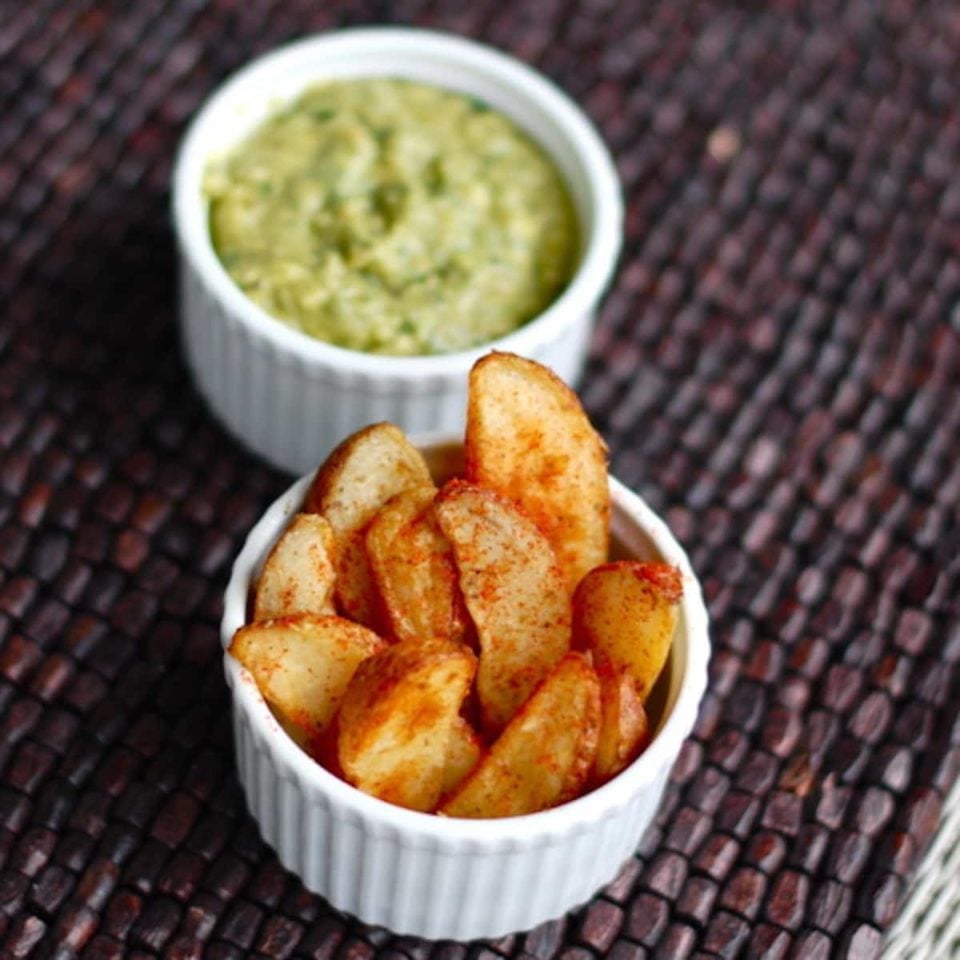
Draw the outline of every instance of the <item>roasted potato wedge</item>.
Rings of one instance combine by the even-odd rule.
[[[463,639],[468,632],[469,618],[460,588],[451,546],[441,531],[433,509],[433,491],[419,487],[399,493],[379,511],[367,528],[365,541],[368,558],[380,596],[388,630],[398,639],[431,638]]]
[[[575,646],[595,652],[599,660],[609,662],[613,667],[626,669],[633,677],[641,703],[645,702],[667,659],[679,616],[679,603],[682,596],[682,580],[679,570],[669,564],[654,562],[620,561],[600,566],[588,573],[578,586],[573,599],[573,631]]]
[[[490,353],[475,364],[470,374],[465,442],[466,478],[472,483],[494,491],[519,504],[552,543],[570,593],[587,571],[607,560],[609,544],[610,507],[606,446],[590,423],[575,393],[556,375],[538,363],[507,353]]]
[[[447,640],[415,640],[395,643],[358,667],[344,696],[339,716],[338,757],[346,780],[371,795],[410,809],[430,811],[436,808],[444,788],[454,733],[461,721],[458,711],[476,671],[476,658],[467,646]]]
[[[439,812],[450,817],[480,818],[503,817],[532,813],[557,805],[575,797],[586,783],[595,760],[600,722],[600,688],[596,673],[585,655],[571,652],[557,665],[516,715],[465,781],[440,807]]]
[[[239,629],[233,637],[229,651],[252,675],[262,695],[288,731],[301,746],[311,749],[315,741],[329,726],[338,710],[345,690],[359,664],[385,647],[385,642],[366,628],[336,616],[301,614],[251,623]]]
[[[594,780],[602,783],[619,773],[639,755],[649,742],[649,726],[647,717],[632,674],[624,668],[615,668],[610,663],[600,662],[596,667],[600,686],[601,708],[601,720],[594,772]]]
[[[569,649],[571,630],[571,604],[560,569],[549,543],[537,527],[510,502],[495,493],[455,479],[444,486],[434,501],[440,528],[453,548],[461,589],[479,638],[480,656],[476,686],[486,732],[498,734],[542,680]]]
[[[334,614],[333,593],[335,576],[333,560],[333,532],[327,520],[320,514],[296,514],[267,557],[254,591],[253,620],[263,620],[301,613]]]
[[[336,599],[341,610],[352,619],[375,629],[380,627],[380,611],[376,591],[365,548],[364,528],[383,505],[400,491],[418,488],[434,491],[435,487],[424,459],[399,428],[390,423],[378,423],[358,431],[338,446],[318,470],[304,503],[303,512],[324,514],[333,529],[336,549]]]
[[[446,762],[444,769],[441,796],[447,796],[453,792],[476,766],[482,754],[482,743],[477,733],[464,718],[459,717],[451,729],[451,736],[448,746]]]

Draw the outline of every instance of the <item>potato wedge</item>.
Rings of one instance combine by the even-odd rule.
[[[585,655],[571,652],[560,661],[514,718],[465,781],[440,808],[439,812],[447,816],[471,818],[505,817],[532,813],[557,805],[576,796],[586,782],[595,760],[600,722],[600,688],[596,673]]]
[[[678,619],[682,587],[681,572],[669,564],[654,562],[619,561],[599,566],[586,575],[578,586],[573,599],[573,628],[575,645],[579,648],[595,651],[599,659],[630,672],[635,681],[637,696],[645,702],[667,659]]]
[[[443,790],[454,729],[460,724],[459,709],[476,670],[476,658],[468,647],[448,640],[416,640],[395,643],[360,666],[348,686],[339,715],[338,756],[345,778],[356,787],[379,798],[414,810],[429,811],[435,809]]]
[[[601,722],[594,771],[594,780],[602,783],[619,773],[639,755],[649,742],[649,728],[648,719],[631,673],[627,669],[613,667],[610,663],[600,662],[596,667],[600,686],[601,708]]]
[[[482,753],[482,743],[477,733],[464,718],[460,716],[452,728],[443,775],[441,796],[448,796],[458,787],[478,763]]]
[[[366,550],[380,597],[388,631],[398,639],[430,638],[438,637],[461,641],[468,634],[469,618],[460,588],[451,546],[441,531],[432,506],[433,491],[419,487],[402,492],[390,500],[377,514],[366,529]]]
[[[453,547],[461,589],[479,638],[480,656],[476,686],[486,732],[498,734],[542,680],[570,648],[571,610],[561,571],[547,539],[513,504],[495,493],[455,479],[444,486],[436,498],[435,509],[440,528]]]
[[[556,375],[538,363],[507,353],[490,353],[475,364],[470,374],[465,442],[466,478],[475,484],[493,490],[517,503],[544,533],[554,548],[570,593],[587,571],[608,560],[610,507],[606,445],[590,423],[575,393]]]
[[[366,628],[336,616],[301,614],[248,624],[239,629],[233,637],[229,651],[252,675],[262,695],[288,731],[300,745],[310,749],[315,740],[328,728],[336,713],[348,684],[360,663],[386,646],[384,641]]]
[[[333,593],[335,577],[333,559],[333,532],[327,520],[322,515],[301,513],[295,515],[267,557],[254,591],[253,620],[262,620],[302,613],[334,615]]]
[[[380,508],[392,497],[403,490],[421,488],[432,491],[435,487],[424,459],[398,427],[388,423],[378,423],[365,428],[350,436],[335,449],[318,471],[303,505],[304,512],[324,514],[333,529],[336,548],[336,599],[341,610],[352,619],[375,629],[380,626],[380,611],[377,605],[377,595],[365,549],[364,528]]]

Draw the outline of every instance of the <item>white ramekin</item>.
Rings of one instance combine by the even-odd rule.
[[[300,41],[257,59],[222,85],[192,121],[178,154],[173,179],[173,216],[180,257],[181,338],[192,376],[213,412],[241,442],[279,468],[300,474],[321,461],[340,438],[369,423],[389,419],[409,432],[461,429],[464,415],[467,374],[475,360],[492,347],[539,359],[572,384],[581,373],[597,304],[610,280],[621,245],[622,203],[617,176],[608,152],[583,112],[551,82],[509,56],[455,36],[406,28],[364,28],[324,34]],[[514,333],[477,349],[450,355],[406,358],[370,355],[320,342],[270,317],[238,288],[222,266],[211,243],[202,179],[209,161],[238,142],[279,105],[321,78],[384,75],[421,81],[478,97],[514,120],[548,152],[567,181],[583,231],[580,266],[564,293],[541,315]]]
[[[282,863],[339,910],[401,934],[462,940],[496,936],[530,928],[582,904],[613,877],[634,851],[656,812],[669,772],[692,728],[706,683],[709,648],[707,615],[698,582],[683,551],[666,526],[639,497],[611,477],[613,556],[663,560],[679,566],[684,581],[681,614],[671,658],[652,696],[661,714],[653,741],[637,761],[606,785],[566,805],[532,815],[487,821],[441,818],[396,807],[364,794],[327,772],[300,750],[278,725],[248,672],[226,652],[224,658],[227,681],[233,692],[234,729],[240,777],[251,812]],[[313,474],[298,480],[271,506],[251,532],[234,566],[225,595],[221,635],[225,648],[245,619],[250,582],[290,516],[300,507]],[[425,437],[417,441],[438,481],[459,470],[461,446],[449,437]]]

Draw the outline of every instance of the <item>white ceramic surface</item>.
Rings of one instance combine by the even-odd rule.
[[[615,877],[655,815],[670,770],[692,728],[706,683],[709,648],[707,615],[696,578],[683,551],[663,522],[639,498],[611,477],[613,556],[665,560],[681,568],[684,588],[680,620],[670,660],[652,696],[659,708],[655,737],[641,757],[612,781],[573,802],[533,815],[485,821],[442,818],[401,809],[359,792],[323,769],[298,748],[280,728],[248,672],[228,654],[224,655],[226,677],[232,690],[235,739],[240,776],[251,811],[282,862],[335,907],[362,920],[407,935],[464,940],[528,929],[582,904]],[[235,563],[226,593],[221,633],[225,648],[245,618],[249,583],[290,516],[298,509],[313,477],[309,475],[294,483],[266,512],[250,534]],[[460,445],[448,437],[418,440],[437,478],[442,480],[459,457]]]
[[[543,362],[572,384],[582,371],[597,303],[609,282],[620,249],[623,217],[619,183],[609,154],[589,121],[570,99],[541,75],[506,55],[456,36],[405,28],[364,28],[326,33],[300,41],[263,56],[233,76],[208,101],[190,125],[179,152],[173,178],[173,215],[180,256],[181,338],[195,382],[215,414],[242,443],[278,467],[299,474],[319,462],[340,438],[369,423],[389,419],[410,432],[459,429],[464,419],[466,375],[475,360],[492,348],[512,351]],[[450,355],[407,358],[375,356],[323,343],[273,319],[241,292],[219,262],[210,239],[202,179],[209,160],[234,146],[274,109],[320,79],[364,75],[399,76],[479,97],[523,127],[551,156],[569,185],[583,233],[581,264],[567,289],[544,313],[519,330],[480,349]]]

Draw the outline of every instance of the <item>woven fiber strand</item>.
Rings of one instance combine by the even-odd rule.
[[[718,2],[368,2],[30,2],[0,8],[0,293],[0,955],[7,957],[287,957],[472,960],[505,958],[876,957],[916,874],[960,767],[960,311],[960,16],[952,3]],[[246,813],[235,774],[216,628],[228,567],[246,531],[288,481],[243,454],[212,420],[190,386],[177,344],[168,185],[173,150],[188,118],[220,79],[257,53],[311,30],[391,20],[449,29],[497,44],[546,71],[587,108],[614,151],[628,199],[626,250],[596,333],[582,396],[611,447],[613,471],[666,516],[702,575],[714,624],[710,691],[675,771],[660,818],[616,881],[577,914],[489,944],[436,944],[396,936],[339,917],[280,868]]]

